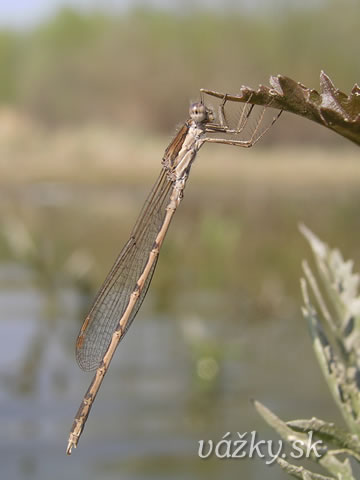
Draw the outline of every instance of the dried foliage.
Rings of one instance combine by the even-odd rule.
[[[355,143],[360,145],[360,86],[355,84],[349,96],[336,88],[329,77],[322,71],[320,75],[320,93],[301,84],[285,76],[279,75],[270,77],[270,87],[260,85],[257,91],[247,86],[241,86],[239,95],[227,97],[231,100],[264,106],[269,105],[274,108],[290,112],[316,122],[330,129]],[[223,93],[217,93],[218,98],[223,98]],[[202,90],[207,94],[207,90]]]

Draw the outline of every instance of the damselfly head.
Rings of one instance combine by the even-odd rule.
[[[201,123],[210,122],[214,120],[213,114],[211,110],[205,107],[206,106],[202,103],[198,102],[199,103],[193,103],[190,107],[190,111],[189,111],[191,119],[196,123]]]

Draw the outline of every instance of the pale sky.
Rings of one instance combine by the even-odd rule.
[[[110,8],[115,5],[121,6],[125,6],[132,0],[57,0],[18,0],[14,1],[4,0],[0,0],[0,25],[20,27],[32,25],[45,18],[53,14],[59,8],[66,5],[71,5],[80,8],[89,8],[97,6],[97,8],[101,8],[104,6]]]
[[[224,7],[248,11],[263,7],[270,9],[275,5],[277,9],[281,8],[281,4],[289,6],[292,2],[288,0],[222,0],[220,4],[218,0],[0,0],[0,26],[4,26],[20,28],[33,25],[45,18],[55,13],[60,7],[68,5],[83,9],[87,9],[116,10],[121,11],[133,6],[149,6],[162,7],[170,9],[181,9],[195,5],[199,7],[204,6],[222,10]],[[326,0],[293,0],[293,5],[297,7],[303,7],[314,6]]]

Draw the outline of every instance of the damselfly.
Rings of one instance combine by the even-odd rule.
[[[272,118],[266,128],[260,129],[267,107],[263,108],[253,127],[249,140],[238,139],[247,128],[254,107],[249,101],[240,107],[237,122],[231,127],[228,117],[227,106],[230,102],[238,102],[241,98],[206,90],[201,90],[201,101],[190,106],[190,116],[165,151],[162,161],[161,171],[145,203],[128,241],[123,248],[108,275],[96,298],[92,307],[82,326],[76,342],[76,356],[79,366],[86,371],[96,370],[95,375],[86,393],[74,420],[69,437],[67,453],[71,454],[72,448],[76,447],[93,403],[118,345],[130,326],[138,311],[145,296],[155,269],[160,250],[172,218],[183,197],[183,193],[192,165],[199,150],[205,142],[226,144],[243,147],[251,147],[260,139],[275,122],[282,112]],[[203,98],[204,94],[221,99],[216,118],[215,111],[205,105]]]

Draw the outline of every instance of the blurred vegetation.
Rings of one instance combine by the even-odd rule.
[[[270,74],[285,74],[317,89],[320,69],[326,70],[341,90],[348,92],[360,76],[359,43],[355,40],[360,29],[360,3],[347,0],[343,2],[330,1],[302,9],[287,8],[253,12],[245,14],[238,11],[191,10],[181,14],[171,11],[138,8],[116,15],[99,12],[81,12],[68,8],[62,9],[52,18],[28,31],[0,31],[0,102],[20,109],[48,125],[57,125],[81,122],[112,122],[148,130],[170,131],[187,115],[183,104],[190,98],[195,99],[201,86],[235,94],[243,83],[255,86],[260,82],[266,82]]]

